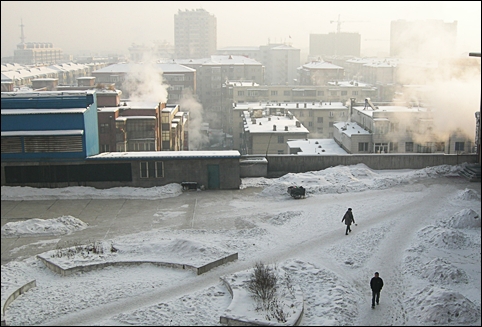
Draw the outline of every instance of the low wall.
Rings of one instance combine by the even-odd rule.
[[[8,307],[16,298],[30,289],[34,287],[36,287],[36,280],[33,280],[29,282],[20,287],[9,295],[5,301],[2,305],[1,320],[1,324],[2,326],[6,326],[5,312]]]
[[[268,155],[268,177],[278,177],[290,173],[298,173],[321,170],[340,165],[347,166],[359,164],[364,164],[370,168],[375,170],[396,169],[420,169],[433,166],[445,165],[458,165],[464,163],[478,163],[478,154],[472,154],[461,155],[451,154],[418,154],[370,154],[362,155],[358,154],[336,155]]]
[[[218,266],[238,259],[238,252],[214,261],[202,266],[198,267],[190,265],[164,262],[150,261],[125,261],[105,262],[78,266],[64,269],[51,261],[38,255],[37,257],[52,271],[62,276],[67,276],[79,272],[86,272],[111,266],[130,266],[144,264],[151,264],[164,267],[193,270],[198,275],[206,272]]]
[[[199,275],[208,271],[214,268],[227,263],[230,262],[234,261],[238,259],[238,253],[235,253],[230,255],[209,263],[203,266],[197,268],[197,274]]]
[[[240,178],[251,177],[268,177],[268,160],[264,157],[256,157],[244,156],[240,161]]]

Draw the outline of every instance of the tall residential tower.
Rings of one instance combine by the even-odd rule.
[[[211,55],[216,54],[217,46],[217,21],[215,16],[202,9],[196,9],[192,10],[180,11],[174,16],[175,30],[174,34],[176,59],[194,59],[209,58]]]

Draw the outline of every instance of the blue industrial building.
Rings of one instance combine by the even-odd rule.
[[[99,153],[99,141],[97,111],[97,105],[95,91],[74,91],[60,92],[1,92],[1,131],[2,145],[1,157],[2,161],[40,161],[83,160],[87,157]]]
[[[189,186],[204,186],[209,189],[236,189],[240,186],[239,151],[163,151],[99,153],[99,128],[98,124],[97,95],[95,90],[81,91],[1,92],[1,185],[41,187],[90,186],[98,188],[106,188],[123,186],[140,187],[149,187],[165,185],[171,183],[182,183]]]

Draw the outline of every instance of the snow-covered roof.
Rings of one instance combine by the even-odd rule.
[[[244,127],[246,131],[248,131],[253,134],[258,133],[299,133],[309,133],[308,129],[303,126],[295,117],[291,118],[285,115],[274,115],[264,116],[259,118],[251,117],[249,111],[245,111],[244,114],[245,115],[246,123]],[[274,130],[274,125],[276,125],[276,130]],[[252,122],[252,119],[255,120],[255,123]],[[297,121],[300,124],[297,127]],[[286,126],[288,129],[286,130]]]
[[[45,136],[52,135],[83,135],[85,131],[81,130],[28,130],[26,131],[2,131],[0,136],[36,136],[41,135]]]
[[[83,113],[87,111],[87,108],[66,108],[54,109],[56,108],[50,109],[40,109],[35,108],[31,109],[1,109],[1,115],[19,115],[42,114],[70,114]]]
[[[120,116],[116,118],[116,121],[124,121],[132,119],[149,119],[156,120],[156,117],[154,116]]]
[[[341,131],[341,133],[345,134],[349,136],[353,135],[354,134],[365,134],[367,135],[371,133],[369,132],[355,122],[339,122],[333,124],[334,128],[336,128]]]
[[[297,139],[295,140],[288,140],[287,143],[289,148],[298,148],[301,150],[296,154],[307,155],[326,155],[347,154],[347,152],[342,148],[332,139]]]
[[[380,105],[382,106],[377,106],[378,108],[377,110],[373,110],[370,106],[367,110],[364,106],[353,106],[354,111],[355,110],[361,111],[364,113],[369,116],[373,116],[373,113],[382,112],[389,112],[393,113],[398,112],[428,112],[427,108],[421,107],[414,107],[416,106],[410,107],[405,106],[387,105],[388,106]]]
[[[312,61],[314,62],[307,63],[302,65],[303,68],[312,69],[344,69],[344,68],[333,64],[328,62],[322,61]]]
[[[178,63],[170,62],[165,62],[163,63],[145,64],[129,63],[124,63],[114,64],[94,71],[93,73],[129,73],[140,69],[144,69],[145,66],[150,65],[153,69],[157,69],[158,73],[180,73],[193,72],[196,70]]]
[[[321,102],[297,102],[281,103],[279,104],[271,102],[254,102],[242,103],[236,104],[235,110],[245,110],[254,109],[252,110],[260,109],[262,110],[272,108],[279,108],[291,110],[292,109],[305,109],[305,103],[306,105],[306,109],[324,109],[328,110],[339,109],[345,109],[349,108],[341,102]]]
[[[86,159],[92,160],[111,159],[127,159],[146,158],[169,159],[184,159],[207,158],[239,158],[240,156],[239,151],[233,150],[227,151],[147,151],[125,152],[106,152],[91,156]]]

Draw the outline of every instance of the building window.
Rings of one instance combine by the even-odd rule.
[[[283,135],[279,135],[278,138],[278,143],[284,143],[284,136]]]
[[[289,91],[284,91],[283,94],[285,96],[290,96],[291,94],[292,93],[288,90]]]
[[[313,127],[313,122],[311,121],[309,121],[308,125],[309,127]]]
[[[277,154],[278,152],[279,156],[280,154],[284,154],[284,150],[278,150]]]
[[[334,122],[329,122],[329,127],[332,128],[333,128]]]
[[[334,117],[334,112],[330,111],[332,112],[329,112],[329,117]]]
[[[352,95],[356,96],[357,94],[358,96],[358,91],[352,91]]]
[[[277,96],[278,95],[278,91],[276,90],[272,90],[271,92],[271,96]]]
[[[405,142],[405,152],[413,152],[414,150],[414,146],[413,142]]]
[[[323,123],[323,117],[317,117],[317,123]]]
[[[344,96],[348,95],[347,94],[347,91],[341,91],[341,95]]]
[[[330,95],[331,93],[331,96],[337,96],[337,91],[331,91]]]
[[[147,178],[149,177],[148,168],[148,162],[140,162],[140,177],[143,178]]]
[[[324,91],[318,91],[318,96],[324,96]]]
[[[105,134],[105,133],[109,133],[109,124],[107,123],[101,123],[100,126],[100,133]]]
[[[463,142],[455,142],[455,151],[464,151],[464,147],[465,143]]]
[[[398,142],[390,142],[389,144],[389,148],[390,152],[392,152],[397,153],[398,151]]]
[[[358,145],[358,151],[361,152],[368,152],[369,150],[368,146],[368,142],[359,142]]]
[[[102,144],[101,147],[101,152],[110,152],[110,145],[108,144]]]
[[[163,178],[164,176],[164,167],[163,162],[155,162],[155,174],[156,178]]]
[[[244,91],[238,91],[238,96],[244,96]]]

